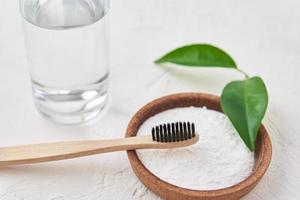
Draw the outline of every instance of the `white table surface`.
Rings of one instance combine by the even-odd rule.
[[[270,99],[268,111],[264,122],[271,135],[274,150],[272,163],[266,175],[256,188],[243,199],[248,200],[300,200],[300,108],[299,104],[300,86],[300,1],[296,0],[254,0],[250,1],[232,0],[225,1],[211,0],[111,0],[111,80],[110,91],[111,97],[110,106],[106,114],[92,125],[83,127],[57,125],[41,117],[34,108],[32,101],[30,83],[27,71],[25,52],[23,41],[20,17],[17,0],[1,0],[0,10],[0,146],[39,142],[63,140],[122,137],[132,115],[143,105],[154,98],[167,94],[190,91],[211,93],[220,95],[222,89],[227,82],[243,77],[236,72],[223,69],[186,69],[178,68],[171,70],[155,66],[152,61],[169,50],[184,44],[197,42],[212,43],[230,52],[240,66],[251,75],[260,75],[265,81],[268,87]],[[158,199],[158,197],[145,188],[138,180],[131,169],[125,152],[121,152],[67,161],[27,166],[0,168],[0,200],[74,200]]]

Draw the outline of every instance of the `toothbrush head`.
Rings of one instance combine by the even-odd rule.
[[[152,140],[155,141],[164,143],[173,142],[178,142],[192,139],[196,137],[196,134],[195,127],[194,123],[186,122],[176,122],[174,123],[168,123],[159,125],[152,128]]]

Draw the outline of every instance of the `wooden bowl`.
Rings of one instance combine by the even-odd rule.
[[[216,190],[193,190],[179,187],[166,182],[151,173],[142,163],[134,150],[127,151],[128,157],[135,173],[141,182],[148,188],[163,199],[174,200],[235,200],[239,199],[251,191],[258,183],[265,173],[270,163],[272,154],[272,149],[271,142],[266,129],[262,124],[259,130],[255,154],[255,165],[252,174],[245,180],[233,186]],[[181,93],[163,97],[155,100],[142,107],[132,118],[127,128],[126,137],[136,136],[140,126],[150,117],[166,110],[181,107],[187,107],[192,106],[197,107],[201,107],[205,106],[210,109],[222,112],[220,105],[220,98],[217,96],[200,93]]]

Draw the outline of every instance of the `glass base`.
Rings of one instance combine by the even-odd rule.
[[[84,123],[98,116],[105,107],[106,106],[108,97],[107,92],[107,79],[99,83],[86,87],[82,89],[66,90],[59,90],[46,88],[39,85],[40,84],[33,83],[33,91],[34,101],[37,108],[40,113],[53,121],[64,124],[79,124]]]

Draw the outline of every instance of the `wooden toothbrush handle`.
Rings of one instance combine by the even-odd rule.
[[[151,136],[141,136],[137,137],[125,138],[120,139],[104,140],[97,140],[75,141],[71,141],[52,143],[38,144],[26,145],[10,147],[6,147],[0,148],[0,166],[16,165],[21,164],[26,164],[44,162],[67,159],[86,156],[96,154],[116,151],[136,149],[147,148],[163,148],[163,144],[160,144],[156,142],[153,142]]]

